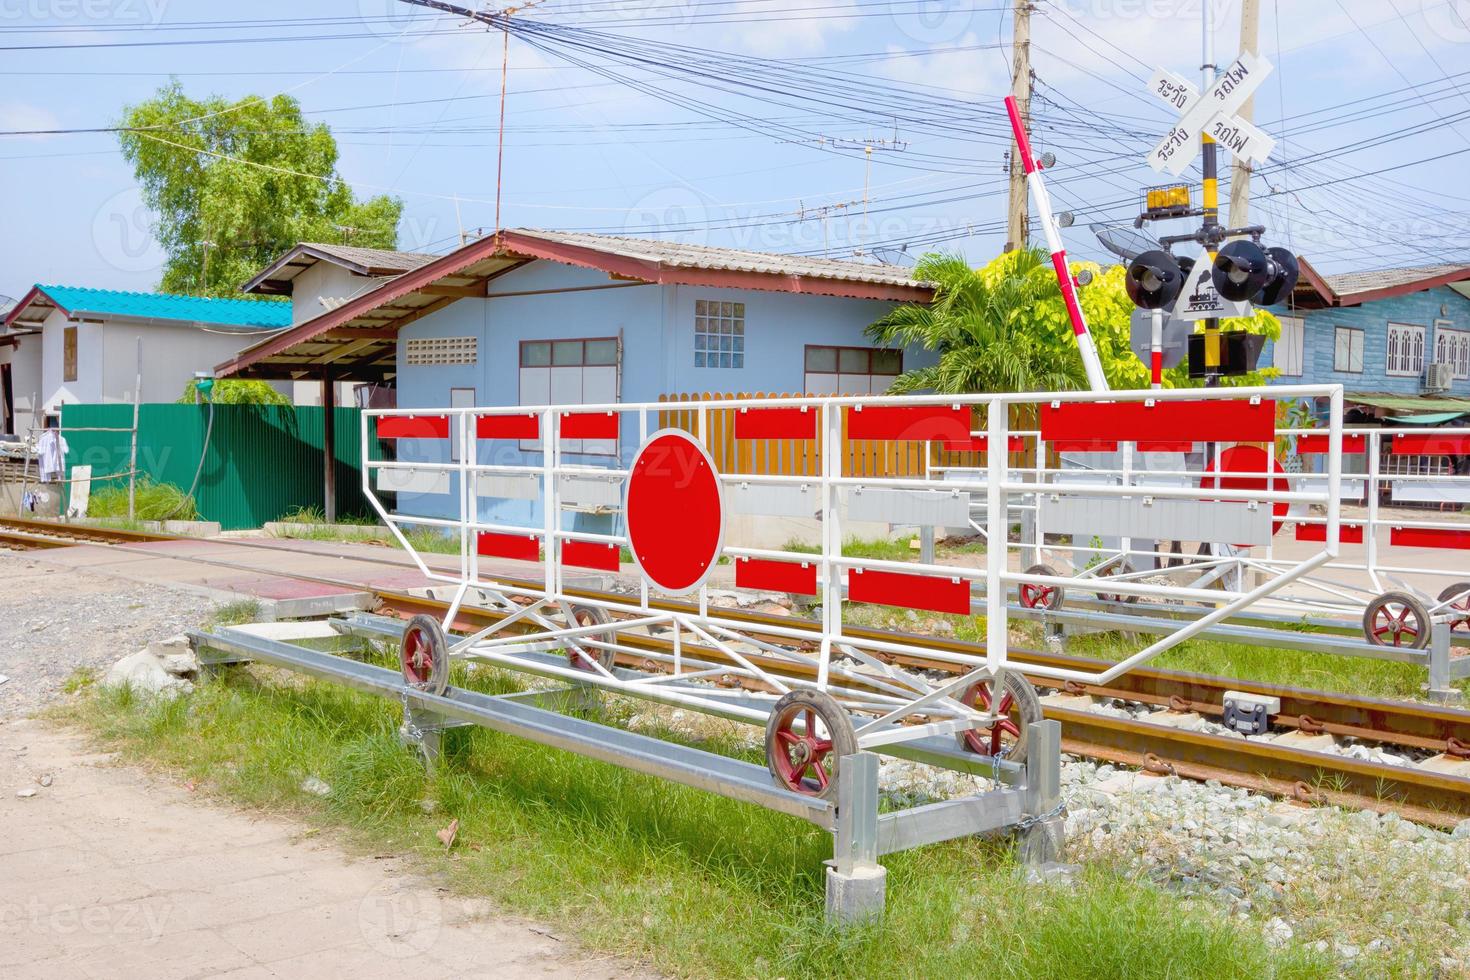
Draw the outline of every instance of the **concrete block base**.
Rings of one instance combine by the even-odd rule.
[[[886,888],[886,869],[879,864],[856,866],[850,874],[843,874],[830,864],[826,870],[826,918],[829,923],[840,925],[855,925],[881,918],[884,908]]]

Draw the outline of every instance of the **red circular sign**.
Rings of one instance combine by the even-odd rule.
[[[1247,476],[1230,476],[1230,472],[1247,473],[1265,473],[1274,463],[1274,472],[1285,474],[1284,470],[1279,461],[1270,458],[1265,449],[1252,445],[1235,445],[1220,452],[1220,472],[1226,474],[1219,479],[1220,488],[1235,490],[1285,491],[1290,489],[1289,483],[1284,479]],[[1283,518],[1288,514],[1289,504],[1279,501],[1273,505],[1273,518]],[[1216,487],[1215,476],[1202,476],[1200,483],[1201,488],[1207,489]],[[1278,519],[1273,521],[1272,534],[1279,533],[1284,521]],[[1213,459],[1207,467],[1207,471],[1214,473],[1216,467]]]
[[[651,584],[667,594],[681,595],[695,590],[701,585],[719,558],[723,536],[723,512],[721,486],[712,461],[701,445],[688,434],[679,430],[662,430],[651,435],[634,457],[628,482],[625,515],[629,545],[635,562]]]

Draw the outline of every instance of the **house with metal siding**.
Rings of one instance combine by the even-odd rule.
[[[0,383],[7,433],[22,436],[48,418],[59,418],[61,404],[132,402],[136,389],[142,402],[176,402],[197,372],[208,372],[217,361],[290,324],[289,303],[118,291],[66,286],[36,285],[3,317],[4,343],[0,348]]]
[[[933,363],[936,354],[924,350],[876,351],[864,330],[898,303],[932,299],[932,289],[896,267],[577,233],[511,230],[466,245],[311,317],[217,368],[220,376],[393,382],[399,408],[648,402],[679,393],[881,393],[901,370]],[[611,466],[638,447],[637,423],[628,419],[618,440],[569,446],[588,465]],[[431,461],[448,451],[439,440],[399,440],[399,459]],[[535,520],[535,501],[492,505],[485,517],[510,522]],[[452,504],[452,495],[416,500],[402,494],[399,501],[426,514],[442,513]],[[292,303],[316,310],[322,299],[293,286]],[[501,444],[499,461],[534,450]]]
[[[1302,275],[1289,303],[1271,310],[1283,321],[1282,339],[1267,344],[1260,362],[1281,370],[1280,383],[1343,383],[1349,404],[1358,406],[1363,413],[1380,417],[1426,412],[1470,411],[1470,266],[1446,265],[1322,276],[1303,258]]]

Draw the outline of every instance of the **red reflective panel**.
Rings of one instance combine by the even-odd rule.
[[[1185,440],[1177,441],[1145,441],[1139,440],[1136,445],[1138,452],[1162,452],[1185,453],[1192,452],[1194,445],[1192,441]]]
[[[972,436],[964,439],[946,440],[943,447],[946,451],[967,452],[988,452],[988,436],[982,434],[978,436]],[[1025,451],[1025,437],[1010,434],[1007,438],[1007,450],[1013,454]]]
[[[560,436],[564,439],[617,439],[619,435],[619,427],[620,419],[616,413],[604,412],[600,413],[562,413],[560,423]]]
[[[538,538],[532,535],[526,535],[490,532],[480,532],[477,537],[477,553],[484,556],[531,561],[538,561],[540,556]]]
[[[809,595],[817,595],[817,569],[814,564],[753,558],[738,558],[735,565],[735,581],[738,588],[755,589]]]
[[[963,615],[970,614],[970,586],[967,580],[935,576],[874,570],[853,569],[849,574],[849,600],[856,602],[873,603]]]
[[[1425,433],[1421,434],[1396,435],[1392,437],[1391,453],[1395,455],[1470,455],[1470,436]]]
[[[1275,401],[1263,400],[1253,405],[1247,400],[1156,401],[1152,406],[1139,402],[1042,404],[1039,424],[1043,439],[1049,442],[1064,440],[1094,440],[1103,432],[1108,438],[1123,441],[1271,441],[1275,435]]]
[[[1120,444],[1116,441],[1099,439],[1065,439],[1052,442],[1052,448],[1059,452],[1112,452],[1118,450]]]
[[[708,455],[691,436],[677,430],[654,434],[637,453],[631,466],[625,515],[630,548],[644,576],[658,589],[676,595],[693,591],[702,583],[719,558],[723,535],[723,511],[719,478]]]
[[[1295,537],[1300,541],[1326,542],[1326,524],[1307,524],[1297,523]],[[1340,525],[1340,543],[1362,543],[1364,539],[1364,529],[1362,525],[1344,523]]]
[[[971,436],[971,409],[966,406],[869,406],[847,408],[847,438],[853,440],[921,441],[967,441]]]
[[[501,415],[479,416],[476,421],[476,434],[478,439],[536,439],[540,437],[539,418],[534,414],[509,414]]]
[[[616,545],[598,542],[567,540],[562,543],[562,564],[578,567],[617,572],[620,568],[620,560],[619,549]]]
[[[377,434],[379,439],[420,438],[428,439],[449,438],[449,418],[443,415],[427,415],[425,416],[381,416],[377,418]]]
[[[1264,475],[1274,462],[1274,472],[1285,474],[1281,464],[1269,458],[1265,450],[1257,446],[1234,446],[1224,450],[1220,455],[1220,471],[1223,475],[1219,482],[1220,488],[1233,490],[1288,491],[1290,487],[1288,480],[1271,478],[1269,482]],[[1273,517],[1272,534],[1278,534],[1284,522],[1278,519],[1287,515],[1290,506],[1285,502],[1278,502],[1273,505]],[[1201,489],[1210,489],[1216,486],[1215,476],[1201,476],[1200,484]],[[1231,476],[1230,473],[1259,473],[1263,476]],[[1207,469],[1212,472],[1216,469],[1215,463],[1212,459]]]
[[[1405,527],[1395,527],[1391,529],[1390,541],[1392,545],[1401,546],[1452,549],[1470,549],[1470,530]]]
[[[1326,434],[1300,435],[1297,441],[1297,454],[1327,453],[1329,449],[1329,438]],[[1342,454],[1363,454],[1366,450],[1366,436],[1359,434],[1344,434],[1342,438]]]
[[[735,436],[739,439],[815,439],[819,414],[815,407],[775,407],[738,410],[735,414]]]

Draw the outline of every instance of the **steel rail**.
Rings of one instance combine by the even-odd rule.
[[[1198,780],[1216,779],[1223,783],[1309,802],[1326,802],[1374,810],[1394,809],[1423,822],[1447,827],[1470,815],[1470,780],[1417,767],[1391,766],[1261,741],[1207,734],[1047,704],[1044,715],[1067,725],[1062,747],[1068,753]],[[1277,725],[1312,733],[1327,733],[1465,758],[1470,755],[1470,712],[1434,705],[1343,695],[1142,667],[1102,685],[1065,684],[1066,692],[1161,706],[1212,717],[1221,714],[1224,691],[1245,691],[1281,697],[1281,712],[1272,718]],[[984,645],[954,639],[848,626],[852,638],[902,643],[917,653],[884,655],[884,659],[911,669],[954,672],[955,661],[925,656],[923,651],[983,658]],[[426,596],[376,589],[348,581],[258,568],[222,560],[176,555],[180,559],[371,591],[384,609],[402,616],[422,612],[444,617],[451,604]],[[179,536],[0,517],[0,526],[41,528],[53,542],[59,532],[125,550],[127,542],[177,540]],[[816,647],[821,625],[810,620],[729,608],[722,616],[749,624],[757,637],[761,626],[809,632]],[[1096,669],[1102,661],[1034,650],[1012,650],[1013,658],[1024,663],[1074,670]],[[510,614],[463,604],[456,612],[455,626],[472,632]],[[671,641],[632,633],[618,636],[618,643],[665,656],[672,649]],[[752,651],[743,655],[773,672],[801,677],[803,665]],[[685,643],[687,656],[736,667],[721,651]],[[612,599],[616,594],[598,590],[567,588],[569,598]],[[686,612],[694,608],[690,603],[654,599],[652,609]],[[230,542],[273,551],[298,551],[256,542]],[[619,660],[641,669],[646,663],[624,653]],[[512,593],[519,583],[506,582]]]

